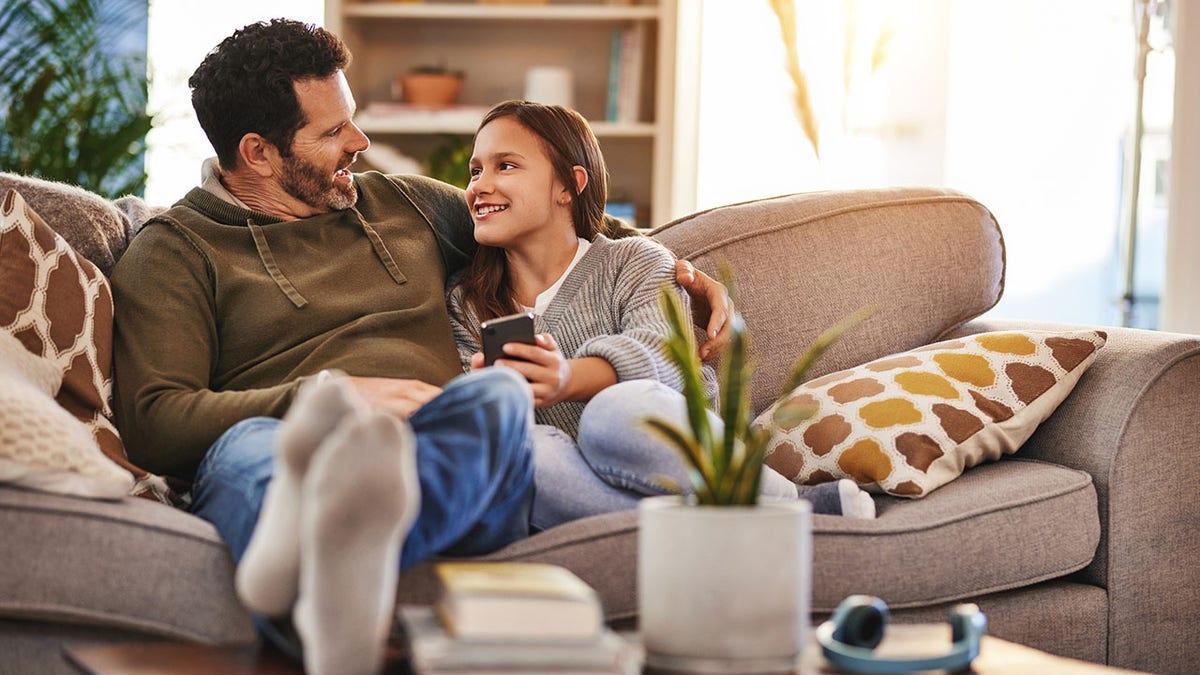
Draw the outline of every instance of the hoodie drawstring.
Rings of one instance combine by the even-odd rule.
[[[381,237],[375,229],[371,226],[356,212],[357,218],[362,228],[372,245],[374,251],[390,275],[397,284],[402,284],[406,283],[406,278],[402,273],[391,255],[386,248]]]
[[[291,283],[277,265],[271,252],[261,227],[248,219],[247,224],[255,244],[259,257],[272,279],[298,310],[308,305],[307,301]]]
[[[309,302],[292,284],[276,263],[267,241],[262,227],[248,220],[247,225],[255,244],[260,259],[271,278],[297,309],[305,307]],[[406,278],[387,249],[380,234],[355,211],[356,219],[369,240],[376,255],[392,278],[398,285],[406,283]]]

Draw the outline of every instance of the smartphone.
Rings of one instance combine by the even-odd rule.
[[[528,313],[517,313],[486,321],[481,324],[482,344],[485,361],[485,365],[492,366],[497,358],[514,358],[505,355],[502,350],[503,345],[509,342],[518,342],[535,345],[533,316]]]

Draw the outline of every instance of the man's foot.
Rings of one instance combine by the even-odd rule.
[[[318,450],[303,484],[300,518],[301,548],[300,595],[292,617],[303,641],[305,670],[312,674],[343,673],[352,675],[378,672],[383,664],[384,650],[393,612],[401,546],[420,509],[420,489],[417,476],[415,439],[407,423],[383,412],[349,415]]]
[[[852,479],[840,479],[837,483],[841,505],[842,515],[845,517],[863,519],[874,519],[876,515],[875,504],[871,495],[862,489]]]
[[[365,407],[351,388],[338,378],[314,378],[302,386],[279,427],[276,438],[274,474],[268,486],[253,535],[237,569],[236,584],[238,595],[247,608],[269,617],[286,616],[293,608],[298,593],[300,548],[299,535],[300,490],[311,459],[317,448],[348,414]]]

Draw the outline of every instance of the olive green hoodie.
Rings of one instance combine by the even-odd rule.
[[[131,460],[152,471],[189,480],[212,442],[235,422],[254,416],[283,416],[301,380],[324,369],[339,369],[353,375],[419,379],[440,386],[462,371],[444,302],[446,276],[466,265],[475,248],[472,225],[461,191],[433,180],[415,176],[388,176],[372,172],[354,176],[360,198],[353,208],[289,222],[241,208],[199,188],[142,227],[111,275],[115,307],[114,394],[119,427]]]

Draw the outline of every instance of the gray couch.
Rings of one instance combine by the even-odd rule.
[[[813,607],[818,620],[850,593],[876,594],[889,602],[896,622],[943,621],[950,604],[969,598],[989,614],[989,633],[1061,655],[1156,672],[1187,672],[1200,664],[1200,549],[1195,534],[1200,504],[1191,494],[1200,481],[1196,447],[1200,442],[1200,338],[1110,327],[1108,342],[1074,392],[1015,456],[973,469],[919,501],[877,497],[879,517],[873,521],[815,517]],[[1003,289],[1004,247],[998,226],[986,207],[960,193],[937,189],[902,189],[799,194],[712,209],[660,227],[653,236],[706,271],[728,259],[741,281],[741,303],[759,364],[752,400],[759,411],[772,399],[795,352],[842,315],[870,301],[879,313],[835,345],[818,365],[815,376],[957,335],[1032,324],[977,318],[996,303]],[[145,500],[89,502],[0,486],[0,672],[70,672],[60,654],[63,644],[158,639],[229,642],[253,640],[250,622],[233,595],[231,558],[211,526],[186,513]],[[540,560],[566,565],[598,589],[610,620],[627,626],[636,621],[636,512],[624,512],[569,523],[486,556],[496,560]],[[402,576],[400,594],[403,601],[428,602],[435,592],[428,564]],[[129,237],[133,228],[119,224],[94,230]]]

